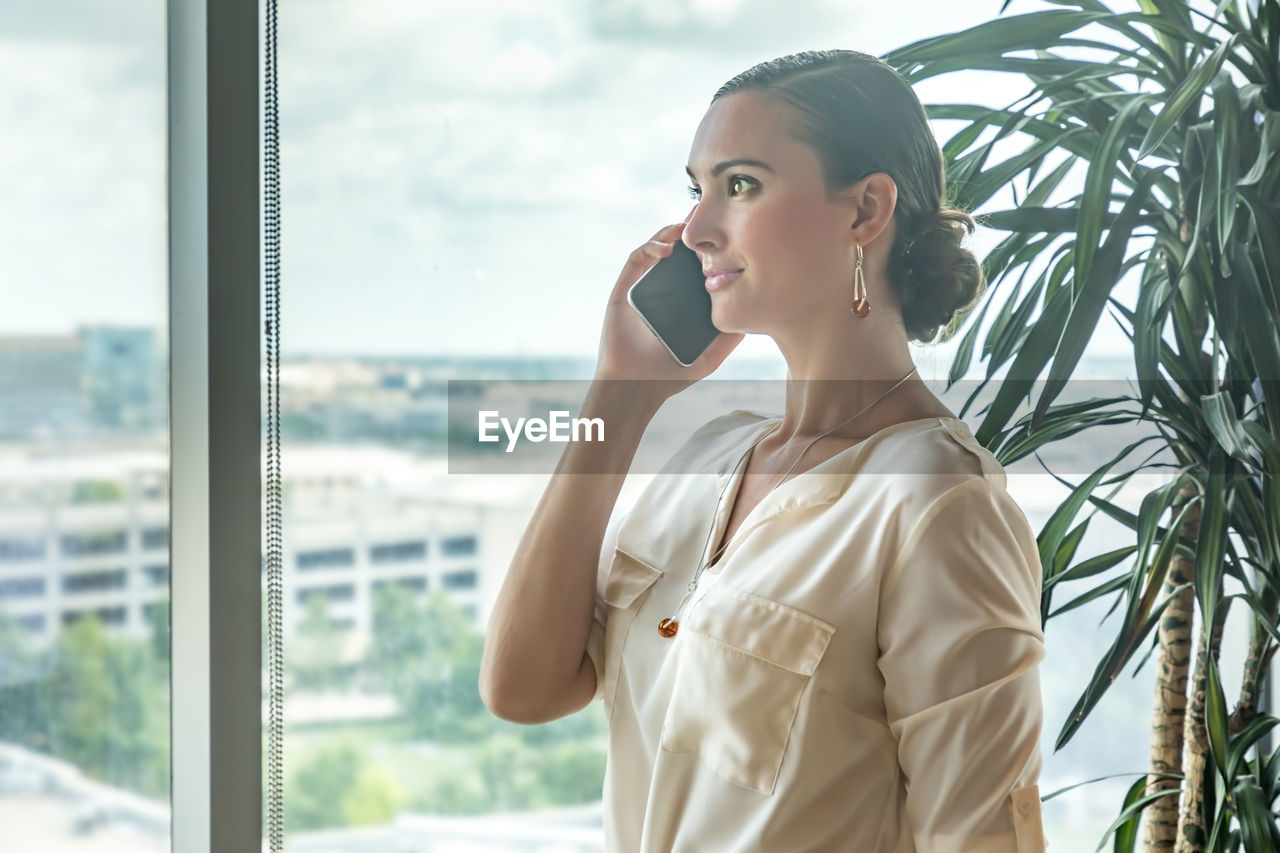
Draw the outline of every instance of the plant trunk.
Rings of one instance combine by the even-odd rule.
[[[1203,815],[1205,773],[1214,771],[1209,767],[1210,755],[1206,723],[1208,663],[1208,656],[1212,654],[1216,663],[1220,646],[1226,608],[1219,608],[1212,625],[1206,631],[1203,623],[1199,638],[1195,668],[1192,678],[1192,692],[1185,717],[1184,736],[1186,754],[1184,761],[1185,787],[1180,809],[1178,839],[1175,853],[1202,853],[1208,840],[1208,834]],[[1222,595],[1221,581],[1216,595],[1220,602]]]
[[[1152,774],[1182,772],[1183,735],[1194,604],[1194,588],[1186,587],[1168,606],[1158,626],[1158,647],[1156,651],[1156,677],[1150,751],[1150,770]],[[1173,849],[1177,835],[1180,780],[1151,774],[1144,793],[1149,794],[1168,789],[1171,793],[1148,804],[1144,811],[1144,850],[1148,853],[1164,853]],[[1165,593],[1193,579],[1194,562],[1175,551],[1166,578]],[[1198,537],[1201,513],[1197,505],[1187,512],[1180,534],[1194,541]],[[1180,492],[1185,500],[1195,495],[1194,486],[1190,484]],[[1173,513],[1175,518],[1179,510],[1175,507]]]
[[[1270,635],[1257,619],[1255,613],[1249,653],[1244,665],[1240,696],[1229,720],[1229,735],[1234,736],[1240,733],[1259,712],[1258,701],[1262,680],[1269,667],[1271,658],[1280,646],[1272,645],[1270,641]]]

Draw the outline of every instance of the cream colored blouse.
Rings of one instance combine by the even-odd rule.
[[[630,511],[612,516],[601,552],[595,613],[588,648],[610,728],[603,802],[607,850],[629,853],[852,851],[871,853],[1024,853],[1045,850],[1038,785],[1042,715],[1038,665],[1045,655],[1040,618],[1041,568],[1035,538],[1024,515],[1005,490],[1005,470],[957,418],[929,418],[892,425],[776,487],[749,513],[715,566],[704,570],[674,638],[663,638],[656,627],[674,608],[725,528],[749,447],[776,419],[739,409],[701,426],[645,488]]]

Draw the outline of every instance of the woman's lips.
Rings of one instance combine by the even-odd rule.
[[[706,276],[706,288],[709,292],[722,288],[739,276],[742,270],[737,271],[721,273],[713,275]]]

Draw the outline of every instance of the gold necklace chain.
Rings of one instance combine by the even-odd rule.
[[[660,621],[658,628],[660,634],[667,638],[675,636],[679,626],[678,618],[684,606],[696,589],[698,580],[707,566],[715,561],[729,545],[731,540],[726,540],[715,553],[698,567],[693,578],[688,584],[687,591],[678,604],[673,615]],[[800,453],[780,479],[774,481],[765,493],[766,496],[783,481],[787,478],[800,460],[817,441],[829,435],[868,411],[895,390],[917,370],[914,366],[908,373],[879,397],[854,415],[810,441]],[[781,420],[752,444],[739,460],[740,466],[757,444],[781,426]],[[709,540],[715,528],[714,516],[707,536]],[[724,496],[724,490],[722,490],[717,506]],[[735,465],[734,474],[738,470]],[[725,490],[730,486],[727,482]]]

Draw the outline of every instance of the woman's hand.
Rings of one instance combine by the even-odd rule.
[[[595,380],[654,380],[654,391],[665,399],[712,373],[746,336],[742,333],[720,333],[692,365],[685,367],[679,364],[627,301],[627,290],[662,258],[670,256],[675,241],[681,239],[685,222],[663,227],[651,239],[631,253],[611,293],[607,307],[598,355]]]

